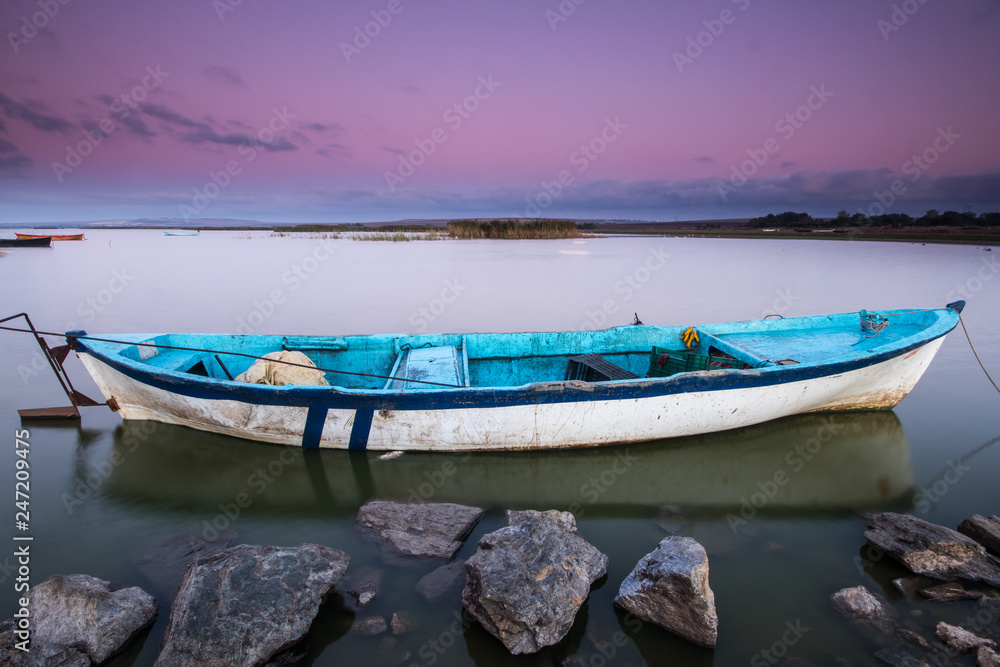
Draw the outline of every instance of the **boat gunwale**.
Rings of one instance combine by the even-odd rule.
[[[343,387],[289,385],[285,386],[253,385],[159,368],[115,354],[106,354],[99,349],[113,344],[90,345],[87,340],[75,338],[79,354],[87,354],[137,382],[191,398],[236,401],[253,404],[338,409],[371,408],[389,410],[461,409],[471,407],[502,407],[550,403],[628,400],[675,394],[760,387],[832,376],[881,363],[916,350],[950,333],[958,323],[958,312],[948,308],[923,310],[877,311],[881,314],[937,313],[938,318],[919,333],[870,350],[854,358],[844,358],[833,361],[771,366],[738,370],[732,369],[686,372],[663,378],[640,378],[591,383],[579,381],[543,381],[514,386],[464,387],[438,387],[422,389],[355,389]],[[788,328],[787,323],[820,318],[833,318],[839,315],[818,315],[780,320]],[[703,325],[706,333],[718,328],[752,322]],[[168,334],[134,335],[137,343]],[[602,332],[610,332],[628,327],[616,327]],[[656,327],[673,331],[678,327]],[[844,312],[838,316],[858,315]]]

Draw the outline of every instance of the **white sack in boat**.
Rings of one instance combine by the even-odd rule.
[[[234,381],[256,384],[262,384],[278,386],[291,385],[328,385],[323,372],[315,368],[314,362],[302,352],[296,351],[280,351],[267,354],[262,358],[258,360],[245,372],[236,377]],[[312,367],[306,368],[276,362],[287,362]]]

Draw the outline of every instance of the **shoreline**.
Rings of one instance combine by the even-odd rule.
[[[861,241],[966,245],[1000,246],[1000,227],[883,227],[873,228],[775,229],[771,231],[745,226],[745,221],[713,221],[682,223],[619,223],[576,221],[578,226],[579,236],[543,237],[536,239],[526,237],[520,240],[550,240],[554,238],[582,238],[604,236],[651,236],[685,238],[759,239]],[[10,226],[10,230],[25,229],[37,231],[74,229],[84,231],[115,230],[190,231],[270,232],[283,235],[327,233],[417,233],[440,234],[443,240],[464,240],[446,235],[446,223],[395,223],[275,225],[271,224],[222,226],[199,224],[186,226],[163,224],[80,225]]]

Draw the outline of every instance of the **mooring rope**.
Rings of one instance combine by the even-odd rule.
[[[167,350],[187,351],[211,354],[220,354],[279,363],[291,366],[321,371],[327,373],[339,374],[416,383],[453,388],[462,388],[458,385],[384,375],[344,371],[313,366],[277,359],[270,359],[246,353],[221,351],[208,349],[188,347],[172,346],[146,342],[140,343],[103,338],[86,335],[63,334],[38,330],[23,329],[12,327],[0,326],[0,330],[24,333],[31,333],[77,340],[86,340],[141,347],[149,347]]]
[[[990,375],[978,354],[973,343],[972,342],[960,313],[959,320],[971,349],[976,359],[986,376],[997,391],[1000,392],[1000,388]]]

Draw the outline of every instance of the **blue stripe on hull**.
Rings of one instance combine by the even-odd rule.
[[[303,435],[302,446],[308,448],[315,448],[319,447],[326,418],[329,409],[321,406],[311,406],[308,411]]]
[[[367,449],[367,445],[373,419],[374,410],[370,408],[359,408],[356,412],[349,443],[349,449],[357,451]]]

